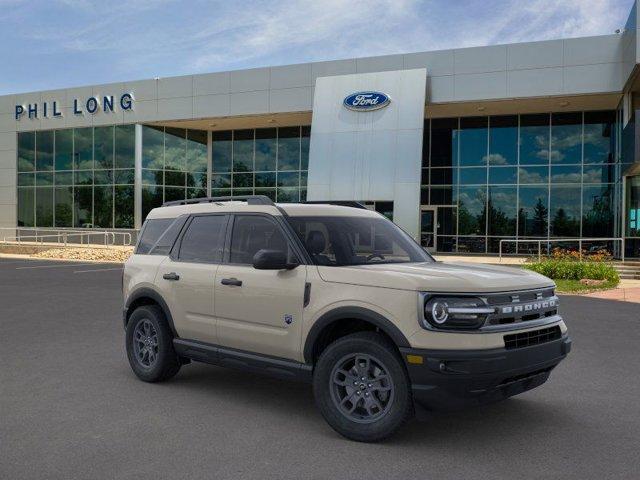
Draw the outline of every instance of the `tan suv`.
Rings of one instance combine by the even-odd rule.
[[[390,435],[417,411],[447,409],[494,401],[524,392],[545,382],[553,368],[569,353],[571,343],[559,311],[552,280],[518,268],[438,263],[408,235],[381,215],[351,201],[334,204],[275,204],[264,196],[198,199],[168,203],[149,212],[134,253],[125,265],[123,282],[126,347],[131,368],[141,380],[153,382],[169,379],[186,363],[197,361],[312,382],[316,403],[326,421],[340,434],[358,441],[377,441]]]

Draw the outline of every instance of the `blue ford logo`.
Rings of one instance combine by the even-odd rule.
[[[377,110],[386,107],[390,102],[390,98],[383,93],[374,91],[365,91],[361,92],[357,92],[347,96],[343,101],[344,106],[350,110],[361,111],[368,111]]]

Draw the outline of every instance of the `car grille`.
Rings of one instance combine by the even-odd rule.
[[[553,289],[542,289],[538,290],[492,295],[486,297],[486,301],[489,306],[495,307],[495,313],[489,314],[484,326],[504,325],[541,319],[547,317],[557,315],[559,301]]]
[[[561,338],[561,331],[558,325],[551,327],[538,330],[517,333],[504,336],[505,346],[506,350],[525,347],[546,343]]]

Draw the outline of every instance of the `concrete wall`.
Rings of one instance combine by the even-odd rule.
[[[420,174],[422,155],[426,69],[416,69],[318,78],[316,84],[311,134],[307,196],[309,200],[343,200],[394,201],[394,221],[417,238],[419,232]],[[374,90],[383,92],[391,98],[389,106],[373,111],[353,111],[343,107],[342,100],[352,92]]]

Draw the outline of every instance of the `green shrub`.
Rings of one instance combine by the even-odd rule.
[[[569,260],[561,260],[547,259],[539,262],[525,264],[524,268],[534,271],[553,279],[579,280],[583,279],[606,280],[617,283],[619,280],[619,276],[616,270],[611,264],[603,262],[585,262]]]

